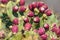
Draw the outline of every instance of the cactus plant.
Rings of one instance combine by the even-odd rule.
[[[5,40],[60,40],[60,26],[58,25],[58,21],[52,10],[49,9],[47,5],[48,4],[46,4],[43,2],[42,1],[38,2],[32,2],[32,3],[28,5],[28,7],[25,6],[25,0],[18,0],[15,2],[14,2],[11,0],[7,1],[9,0],[3,0],[0,2],[4,4],[2,5],[6,5],[3,10],[5,9],[5,12],[0,12],[1,16],[0,14],[0,32],[1,36],[0,34],[0,39]],[[1,31],[2,30],[4,31]]]

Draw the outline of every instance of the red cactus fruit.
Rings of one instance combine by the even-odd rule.
[[[40,36],[42,40],[47,40],[47,34],[44,34]]]
[[[54,32],[58,35],[56,36],[60,36],[60,29],[58,27],[57,30]]]
[[[46,29],[49,29],[49,24],[44,24],[44,28]]]
[[[24,19],[25,24],[26,23],[29,22],[29,18],[27,17],[25,18]]]
[[[12,10],[14,11],[12,12],[17,12],[18,11],[18,7],[16,6],[14,6]]]
[[[37,2],[33,2],[32,4],[28,4],[30,5],[28,6],[31,11],[35,10],[33,9],[37,7]]]
[[[54,32],[58,35],[60,35],[60,29],[57,27],[53,27],[52,30],[52,32]]]
[[[37,8],[40,8],[43,4],[44,6],[44,2],[40,1],[41,2],[37,2]]]
[[[39,23],[40,22],[40,18],[39,17],[35,17],[34,20],[35,23]]]
[[[36,8],[37,6],[37,2],[33,2],[32,5],[33,8]]]
[[[45,8],[44,7],[40,7],[39,10],[40,12],[44,12],[45,10]]]
[[[51,16],[52,15],[52,11],[48,9],[45,11],[45,13],[47,16]]]
[[[11,29],[13,34],[16,34],[18,31],[18,26],[17,25],[13,25]]]
[[[8,0],[1,0],[1,3],[5,4],[8,3]]]
[[[56,27],[57,26],[55,22],[54,24],[53,22],[52,27]]]
[[[46,4],[42,6],[39,8],[39,11],[43,13],[47,8],[48,10],[48,6]]]
[[[52,30],[52,32],[57,32],[58,28],[57,27],[53,27]]]
[[[30,30],[32,26],[30,23],[26,23],[24,26],[25,31],[26,30]]]
[[[20,4],[19,2],[20,6],[26,5],[25,4],[25,0],[20,0]]]
[[[40,35],[43,35],[45,33],[45,29],[41,27],[40,27],[38,31],[39,36]]]
[[[45,4],[41,6],[45,8],[45,10],[49,8],[48,7],[47,4]]]
[[[19,11],[20,12],[24,12],[26,9],[26,7],[24,6],[20,6]]]
[[[31,10],[28,14],[28,17],[33,17],[34,15],[34,14]]]
[[[19,21],[16,17],[13,21],[14,24],[17,25],[18,25],[19,22],[17,21]]]
[[[33,7],[32,6],[34,5],[30,4],[29,3],[29,8],[32,12],[33,11]]]

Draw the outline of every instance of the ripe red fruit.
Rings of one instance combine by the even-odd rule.
[[[52,30],[52,32],[56,32],[58,28],[57,27],[53,27]]]
[[[43,35],[45,33],[45,29],[41,27],[40,27],[38,31],[39,36],[40,35]]]
[[[40,12],[44,12],[45,10],[45,8],[44,7],[40,7],[39,10]]]
[[[26,7],[24,6],[20,6],[19,11],[20,12],[24,12],[26,9]]]
[[[47,4],[43,4],[45,5],[41,6],[45,8],[45,10],[49,8],[48,7]]]
[[[42,36],[41,34],[41,39],[44,40],[48,39],[47,38],[47,34],[43,34]]]
[[[30,5],[28,6],[31,11],[35,10],[33,9],[37,7],[37,2],[33,2],[32,4],[28,4]]]
[[[37,2],[37,8],[40,8],[43,4],[44,6],[44,2],[40,1],[42,2]]]
[[[55,22],[54,24],[53,22],[52,27],[56,27],[57,26]]]
[[[20,6],[21,6],[25,5],[25,0],[20,0]]]
[[[60,29],[58,27],[57,30],[54,32],[58,35],[56,36],[60,36]]]
[[[55,38],[51,38],[51,40],[58,40]]]
[[[44,28],[46,29],[49,29],[49,24],[44,24]]]
[[[14,24],[17,25],[19,21],[16,17],[13,21]]]
[[[58,35],[60,35],[60,29],[57,27],[53,27],[52,30],[52,32],[54,32]]]
[[[17,12],[18,11],[18,7],[16,6],[13,7],[13,12]]]
[[[33,8],[36,8],[37,6],[37,2],[33,2],[32,5]]]
[[[8,0],[1,0],[1,3],[5,4],[8,3]]]
[[[34,14],[31,10],[28,14],[28,17],[33,17],[34,15]]]
[[[30,23],[26,23],[24,26],[25,31],[26,30],[30,30],[32,26]]]
[[[29,8],[32,12],[33,10],[32,4],[29,4]]]
[[[14,34],[18,32],[18,26],[17,25],[13,25],[11,30],[12,30],[13,35]]]
[[[52,15],[52,11],[48,9],[45,11],[45,13],[47,16],[51,16]]]
[[[29,18],[27,17],[25,18],[24,19],[25,24],[26,23],[29,22]]]
[[[59,26],[58,28],[54,22],[53,26],[52,31],[56,33],[58,37],[59,35],[60,37],[60,31]]]
[[[35,23],[39,23],[40,22],[40,18],[39,17],[35,17],[34,20]]]
[[[47,8],[48,10],[48,6],[46,4],[44,5],[39,8],[39,10],[40,12],[44,12]]]

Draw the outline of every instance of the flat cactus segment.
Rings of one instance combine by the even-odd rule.
[[[9,3],[8,1],[7,8],[7,14],[10,18],[12,20],[15,18],[12,13],[12,7],[16,4],[14,2],[10,1]]]

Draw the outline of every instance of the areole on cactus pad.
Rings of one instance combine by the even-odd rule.
[[[1,12],[0,15],[1,13],[0,18],[0,39],[3,40],[60,40],[60,26],[58,25],[58,21],[55,15],[54,16],[54,12],[50,9],[48,8],[47,4],[46,4],[43,2],[42,1],[38,2],[33,2],[30,4],[26,6],[25,5],[25,0],[19,0],[17,1],[18,3],[15,2],[10,0],[9,1],[7,0],[1,0],[1,3],[4,5],[6,5],[5,10],[5,12]]]

